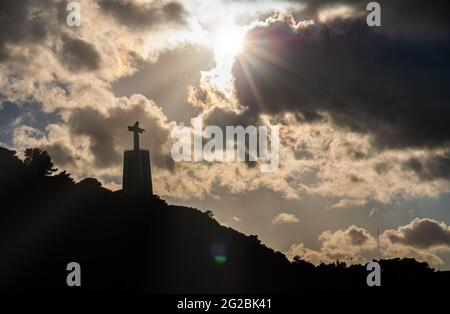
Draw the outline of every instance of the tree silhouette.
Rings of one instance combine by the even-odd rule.
[[[25,153],[25,157],[24,162],[25,166],[34,174],[40,176],[48,176],[52,174],[58,170],[53,168],[53,164],[50,157],[47,152],[42,150],[38,148],[34,148],[32,149],[26,149],[24,153]]]
[[[67,171],[65,170],[55,175],[55,179],[57,180],[59,184],[73,184],[76,182],[71,177],[69,173],[65,172]]]

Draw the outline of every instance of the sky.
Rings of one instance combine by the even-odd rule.
[[[450,77],[449,4],[443,0],[429,1],[412,0],[380,1],[382,26],[368,27],[366,1],[346,0],[260,1],[244,0],[110,0],[80,0],[81,24],[72,28],[66,24],[68,1],[46,0],[5,0],[0,2],[0,145],[20,152],[29,147],[39,147],[48,151],[57,167],[68,171],[77,180],[94,176],[113,191],[121,188],[123,151],[131,148],[132,138],[126,127],[137,121],[146,131],[141,137],[141,146],[150,150],[154,192],[170,202],[213,211],[218,222],[247,234],[255,234],[266,244],[292,258],[297,255],[313,263],[343,261],[350,263],[364,263],[373,258],[414,257],[440,269],[450,269]],[[192,118],[202,118],[203,125],[232,126],[280,126],[280,165],[278,171],[263,173],[250,162],[175,162],[170,153],[174,140],[169,134],[177,126],[191,127]]]

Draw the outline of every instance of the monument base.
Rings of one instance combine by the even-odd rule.
[[[150,156],[149,151],[145,150],[135,150],[131,151],[125,151],[124,156],[123,181],[123,191],[130,193],[137,194],[153,194],[152,185],[151,171],[150,164]]]

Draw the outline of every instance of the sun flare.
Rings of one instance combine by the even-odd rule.
[[[218,31],[213,34],[213,45],[216,58],[216,62],[219,59],[231,57],[235,57],[242,51],[246,30],[233,24],[229,24],[222,27]]]
[[[226,91],[231,86],[233,77],[231,71],[233,65],[239,54],[243,53],[243,51],[245,36],[248,30],[246,27],[238,26],[233,22],[229,22],[227,23],[223,23],[221,26],[210,33],[211,39],[211,47],[214,52],[214,56],[216,63],[216,67],[208,73],[209,80],[216,88],[222,91]]]

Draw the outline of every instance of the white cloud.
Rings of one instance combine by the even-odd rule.
[[[272,221],[273,224],[293,223],[298,223],[299,221],[299,219],[293,214],[289,213],[285,213],[283,212],[274,217]]]
[[[414,258],[420,261],[426,261],[432,266],[436,267],[445,263],[437,253],[450,252],[450,227],[444,223],[426,218],[421,219],[417,218],[408,224],[397,228],[385,230],[380,236],[380,246],[381,258],[388,258],[405,257]],[[303,243],[293,244],[285,254],[292,260],[296,255],[315,264],[323,262],[330,263],[334,262],[338,259],[347,263],[357,263],[364,264],[368,261],[374,258],[378,258],[378,250],[377,239],[367,230],[353,225],[345,229],[341,229],[334,231],[326,231],[320,234],[319,238],[320,246],[317,250],[306,248]]]

